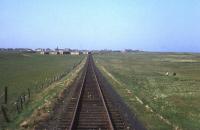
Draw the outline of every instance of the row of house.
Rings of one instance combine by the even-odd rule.
[[[43,55],[47,54],[56,55],[65,55],[69,54],[73,55],[77,55],[84,54],[82,53],[78,51],[69,52],[63,51],[49,51],[51,52],[44,51],[40,51],[42,52],[38,52]],[[85,54],[86,54],[85,52],[84,55]],[[88,54],[89,53],[87,53],[87,54]]]
[[[88,54],[89,54],[89,51],[85,50],[76,50],[78,49],[74,50],[76,49],[73,50],[68,48],[63,49],[59,49],[57,46],[57,48],[53,50],[49,48],[45,49],[41,48],[39,48],[32,50],[34,49],[24,48],[0,48],[0,52],[18,52],[33,53],[44,54],[59,55],[65,55],[69,54],[73,55]]]
[[[88,54],[89,54],[89,52],[85,50],[81,51],[77,50],[65,49],[60,49],[56,48],[55,50],[52,50],[48,48],[46,49],[39,48],[35,50],[37,53],[44,55],[46,54],[46,55],[50,54],[51,55],[67,55],[68,54],[73,55]]]
[[[49,48],[46,49],[40,48],[35,49],[35,50],[27,48],[0,48],[0,51],[7,52],[19,52],[34,53],[44,54],[59,55],[65,55],[69,54],[73,55],[88,54],[89,52],[90,51],[84,50],[76,50],[75,48],[75,50],[67,48],[63,49],[59,49],[57,46],[57,48],[53,50]],[[123,50],[111,50],[105,49],[103,50],[93,50],[90,52],[94,53],[102,54],[107,53],[111,53],[115,52],[122,53],[139,52],[142,52],[139,50],[126,49],[122,51]]]

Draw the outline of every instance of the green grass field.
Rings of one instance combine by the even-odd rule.
[[[9,102],[15,101],[17,97],[29,88],[33,90],[38,88],[39,86],[44,85],[50,81],[53,77],[58,76],[63,73],[71,71],[74,66],[79,63],[85,57],[83,56],[73,56],[69,55],[65,56],[41,55],[37,54],[13,53],[0,53],[0,95],[2,95],[4,91],[4,86],[8,86],[8,98]]]
[[[155,53],[141,52],[139,53],[121,53],[99,54],[94,56],[95,62],[96,64],[121,96],[123,97],[125,101],[134,113],[136,113],[138,117],[148,129],[153,130],[167,129],[200,130],[200,62],[200,54],[174,53]],[[176,76],[172,76],[175,71]],[[165,74],[169,72],[168,76]]]

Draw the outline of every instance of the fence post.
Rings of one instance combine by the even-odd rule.
[[[26,101],[26,97],[25,93],[22,95],[23,99],[24,104]]]
[[[9,87],[5,86],[5,104],[7,104],[8,96],[8,88]]]
[[[21,95],[20,97],[20,104],[22,110],[23,108],[23,100]]]
[[[5,106],[3,105],[1,105],[1,109],[4,117],[6,121],[6,122],[10,122],[10,120],[9,119],[6,111],[7,111]]]
[[[28,87],[28,97],[30,101],[30,89]]]
[[[19,102],[19,100],[17,100],[16,103],[16,108],[18,113],[20,113]]]
[[[20,113],[20,98],[19,96],[16,102],[16,108],[18,113]]]

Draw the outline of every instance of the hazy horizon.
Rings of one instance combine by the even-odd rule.
[[[84,1],[78,0],[74,1],[68,0],[62,0],[58,1],[52,0],[37,0],[31,1],[21,0],[17,1],[13,0],[0,0],[0,48],[49,48],[53,49],[57,47],[62,48],[97,50],[107,49],[116,50],[121,50],[128,49],[148,51],[171,52],[200,52],[200,1],[196,0],[188,0],[184,1],[180,0],[170,0],[166,1],[154,0],[150,1],[140,0],[106,0],[98,1],[88,0]]]

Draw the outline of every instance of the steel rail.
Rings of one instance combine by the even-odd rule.
[[[85,69],[83,80],[81,84],[81,88],[78,95],[78,101],[77,101],[75,109],[73,115],[72,120],[70,124],[70,127],[67,129],[66,130],[70,129],[68,130],[73,130],[75,120],[78,109],[80,103],[80,99],[83,92],[82,92],[84,85],[86,77],[88,66],[89,62],[88,64],[89,60],[88,58],[87,61],[86,65],[87,64],[86,66],[86,71]]]
[[[93,61],[92,60],[92,64],[91,67],[92,65],[92,70],[94,74],[96,83],[98,87],[97,87],[100,93],[100,96],[102,100],[104,108],[106,111],[106,115],[108,119],[109,123],[110,130],[114,130],[113,124],[111,120],[110,115],[107,108],[103,94],[98,81],[96,75],[96,73],[95,73],[93,65],[94,65]]]
[[[75,125],[76,117],[77,116],[79,107],[81,102],[80,102],[82,94],[83,94],[83,90],[86,78],[87,73],[88,71],[88,67],[90,63],[92,71],[93,72],[97,87],[98,90],[100,95],[101,100],[103,104],[103,106],[105,110],[106,114],[106,118],[108,119],[109,129],[110,130],[114,130],[113,124],[111,120],[110,115],[107,108],[103,94],[97,79],[96,74],[94,70],[94,66],[93,68],[94,64],[92,58],[93,57],[89,55],[88,58],[87,63],[86,70],[84,74],[83,80],[81,84],[81,88],[78,95],[78,98],[75,108],[73,115],[72,120],[70,124],[70,128],[69,126],[68,130],[73,130],[75,126],[73,125]]]

